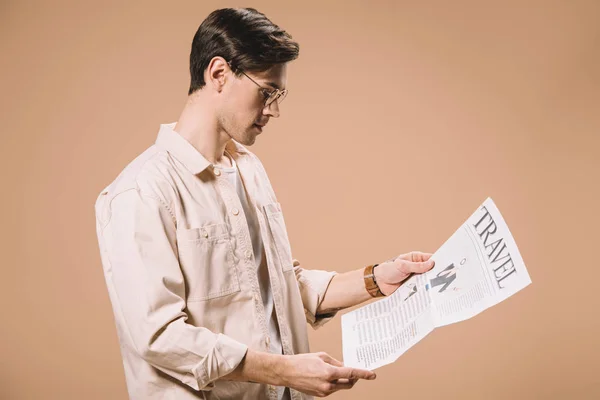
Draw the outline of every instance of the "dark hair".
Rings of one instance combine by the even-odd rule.
[[[289,34],[270,21],[265,15],[253,8],[224,8],[212,12],[200,25],[193,39],[190,57],[190,68],[191,82],[188,95],[205,86],[204,72],[213,57],[220,56],[231,64],[236,75],[241,75],[240,69],[244,71],[261,72],[265,71],[277,64],[289,62],[297,58],[299,54],[299,46]]]

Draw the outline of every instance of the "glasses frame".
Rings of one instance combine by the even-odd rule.
[[[277,101],[278,107],[283,101],[288,93],[288,89],[279,90],[281,89],[269,89],[262,86],[244,72],[242,69],[233,67],[229,61],[228,64],[233,71],[239,71],[256,85],[259,89],[264,98],[264,106],[268,107],[275,101]]]

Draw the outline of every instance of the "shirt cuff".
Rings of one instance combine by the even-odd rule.
[[[306,270],[296,265],[294,268],[299,286],[305,312],[306,320],[314,329],[318,329],[334,317],[338,313],[335,311],[325,314],[317,315],[317,311],[324,298],[325,294],[332,279],[338,273],[334,271],[310,270]]]
[[[234,371],[244,358],[247,352],[248,346],[231,338],[231,337],[221,334],[217,334],[217,339],[214,345],[212,354],[206,357],[204,362],[196,366],[194,373],[198,383],[198,390],[208,391],[214,388],[214,381]]]

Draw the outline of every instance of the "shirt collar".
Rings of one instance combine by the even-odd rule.
[[[166,150],[175,156],[179,161],[183,163],[186,168],[195,175],[200,173],[208,167],[212,165],[195,147],[174,130],[176,122],[166,124],[161,124],[156,143],[160,147]],[[232,139],[226,143],[226,149],[230,154],[239,153],[237,154],[248,153],[244,146]]]

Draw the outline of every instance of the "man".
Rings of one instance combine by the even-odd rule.
[[[282,211],[260,160],[245,147],[251,146],[270,120],[279,116],[279,107],[287,93],[286,64],[298,57],[299,46],[291,37],[255,9],[221,9],[210,14],[200,26],[193,40],[190,59],[191,83],[188,100],[177,122],[161,126],[156,143],[133,161],[100,195],[96,203],[97,229],[102,261],[119,337],[130,399],[307,399],[351,388],[358,379],[375,379],[374,372],[348,367],[324,353],[309,353],[306,322],[317,328],[331,319],[340,310],[379,296],[392,294],[411,273],[421,273],[433,267],[428,254],[414,252],[378,265],[342,274],[302,268],[292,255]]]

